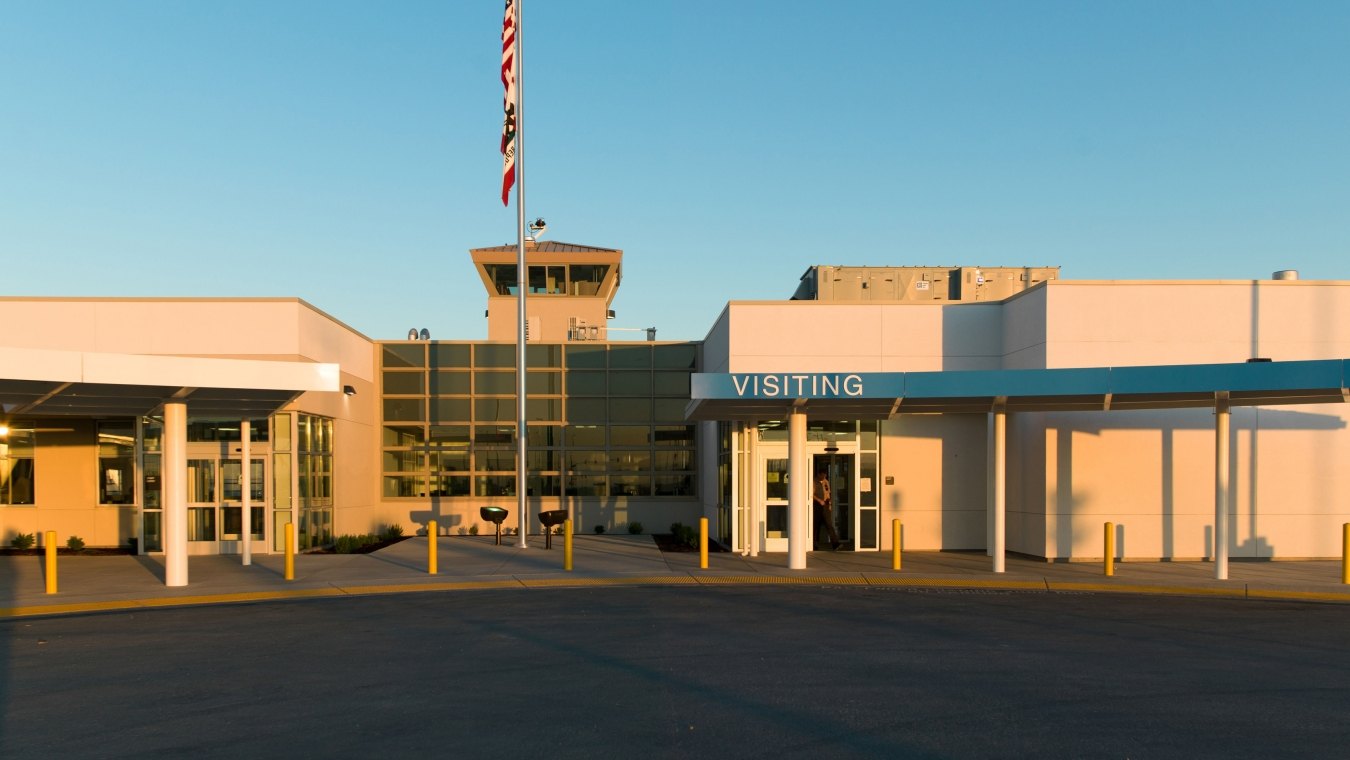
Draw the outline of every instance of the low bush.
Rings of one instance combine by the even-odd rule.
[[[629,534],[637,535],[643,533],[643,525],[639,522],[630,522],[627,529]]]
[[[594,533],[598,535],[605,533],[605,526],[598,524],[594,528]]]
[[[337,537],[334,546],[334,552],[340,554],[347,554],[356,553],[361,549],[367,546],[382,542],[382,537],[372,534],[368,534],[352,535],[348,534]]]
[[[14,536],[10,541],[11,546],[17,549],[31,549],[35,544],[35,534],[31,533],[21,533]]]
[[[386,540],[400,538],[404,535],[403,527],[399,524],[392,524],[387,526],[386,526],[380,535],[381,539]]]
[[[670,525],[670,532],[677,543],[689,546],[697,546],[699,535],[698,530],[690,526],[686,526],[681,523],[677,522]]]
[[[85,548],[85,541],[80,537],[72,535],[68,539],[66,543],[67,548],[73,551],[78,551]]]

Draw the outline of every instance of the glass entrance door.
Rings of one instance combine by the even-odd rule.
[[[218,460],[214,458],[189,458],[187,462],[188,544],[188,553],[193,555],[218,553]]]
[[[222,505],[220,509],[220,524],[221,528],[219,553],[226,554],[242,553],[243,508],[242,497],[242,459],[228,459],[221,462]],[[265,551],[266,500],[265,458],[252,458],[250,469],[250,512],[251,522],[250,531],[253,551]]]
[[[236,554],[242,551],[243,512],[242,505],[242,459],[194,454],[187,460],[188,510],[188,552],[193,555],[218,554]],[[265,528],[267,523],[266,476],[266,456],[250,459],[251,532],[254,552],[267,552]]]
[[[789,497],[788,486],[788,458],[763,458],[763,498],[764,508],[762,525],[764,550],[770,552],[788,552],[789,521],[788,516]]]
[[[855,455],[851,453],[820,453],[812,455],[812,468],[813,478],[817,473],[826,472],[829,481],[832,506],[830,517],[841,544],[841,549],[854,549],[855,496]],[[812,546],[828,547],[829,538],[823,526],[818,524],[819,519],[812,504]]]

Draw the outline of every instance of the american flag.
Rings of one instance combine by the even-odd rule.
[[[509,204],[509,193],[515,181],[515,163],[517,126],[516,103],[516,83],[517,77],[515,51],[517,21],[515,0],[506,0],[502,33],[502,63],[501,76],[504,89],[504,118],[501,142],[501,151],[503,155],[502,200],[504,206]]]

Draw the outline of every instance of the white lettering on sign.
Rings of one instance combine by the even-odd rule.
[[[856,374],[841,375],[837,374],[767,374],[763,375],[732,375],[732,383],[738,397],[769,398],[837,397],[841,396],[858,397],[864,394],[863,378]]]

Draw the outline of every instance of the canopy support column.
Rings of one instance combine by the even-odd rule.
[[[245,566],[251,565],[251,490],[252,492],[250,450],[251,424],[249,419],[242,419],[240,424],[241,440],[241,480],[240,478],[242,507],[241,554],[241,564]]]
[[[992,421],[992,432],[989,455],[992,472],[992,487],[989,492],[989,509],[992,514],[992,572],[997,573],[1005,573],[1006,515],[1006,397],[1000,397],[995,400],[991,413]]]
[[[1215,578],[1219,580],[1228,580],[1228,539],[1229,535],[1228,512],[1230,497],[1230,486],[1229,479],[1231,454],[1229,442],[1230,417],[1228,392],[1218,392],[1215,399],[1215,429],[1216,433],[1215,482],[1215,517],[1213,554],[1215,566]]]
[[[806,561],[809,525],[811,480],[807,450],[807,416],[799,407],[794,407],[789,414],[789,474],[789,549],[788,568],[796,570],[807,569]]]
[[[165,553],[165,585],[171,587],[188,586],[187,525],[187,411],[185,402],[171,401],[164,404],[162,477],[163,481],[163,542]]]

